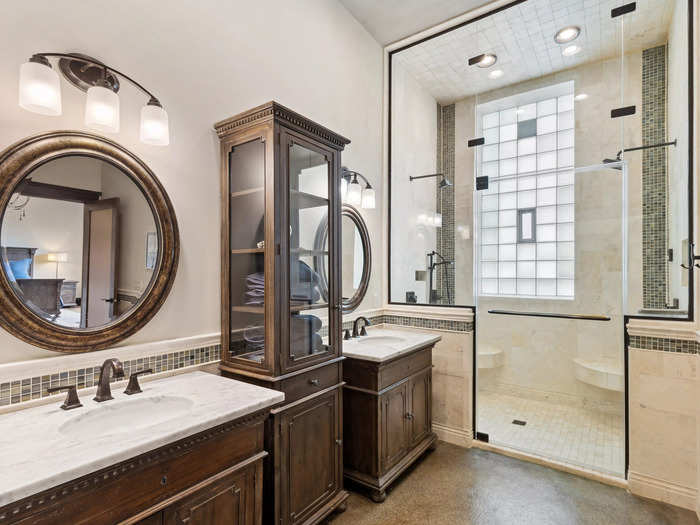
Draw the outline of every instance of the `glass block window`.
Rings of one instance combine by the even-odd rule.
[[[481,295],[574,298],[574,117],[573,82],[489,103],[476,110],[485,143],[477,161],[482,175],[489,176],[489,188],[478,192],[480,220],[480,291]],[[535,94],[543,97],[533,101]]]

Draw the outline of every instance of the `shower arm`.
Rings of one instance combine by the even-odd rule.
[[[671,146],[677,146],[677,138],[676,140],[656,144],[633,147],[629,148],[625,148],[619,151],[616,156],[617,161],[623,160],[621,159],[623,152],[628,152],[642,150]]]
[[[409,181],[411,181],[419,179],[429,178],[436,177],[440,177],[440,176],[444,177],[444,173],[434,173],[436,174],[432,174],[417,176],[409,176]]]

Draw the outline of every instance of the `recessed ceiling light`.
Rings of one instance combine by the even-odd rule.
[[[580,52],[582,48],[576,45],[571,45],[569,46],[568,46],[562,50],[562,55],[567,56],[572,56]]]
[[[568,43],[576,39],[580,34],[580,28],[577,26],[568,26],[561,29],[555,34],[554,38],[555,42],[559,44],[563,44]]]
[[[490,53],[486,53],[470,58],[468,62],[469,65],[477,65],[478,67],[485,68],[493,66],[497,60],[497,55]]]
[[[502,70],[497,69],[490,72],[489,75],[490,78],[495,79],[502,77],[504,73]]]
[[[581,94],[577,94],[574,98],[575,101],[580,101],[584,100],[588,98],[588,94],[584,93],[579,93]]]

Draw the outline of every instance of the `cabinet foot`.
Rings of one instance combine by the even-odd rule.
[[[381,491],[373,490],[370,494],[371,499],[376,503],[383,503],[386,499],[386,493],[385,491]]]
[[[432,452],[432,451],[436,450],[437,446],[437,441],[434,441],[428,448],[428,450]]]
[[[344,501],[340,504],[334,509],[336,513],[341,514],[339,513],[344,513],[347,509],[347,501]]]

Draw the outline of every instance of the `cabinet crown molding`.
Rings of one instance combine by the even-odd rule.
[[[268,120],[274,117],[293,127],[299,128],[314,134],[342,150],[350,141],[350,140],[274,101],[271,101],[216,123],[214,127],[219,137],[224,137],[236,129]]]

